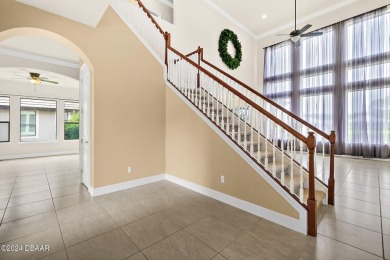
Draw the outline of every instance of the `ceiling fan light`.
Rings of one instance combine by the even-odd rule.
[[[300,36],[295,36],[290,39],[294,42],[294,43],[300,40]]]

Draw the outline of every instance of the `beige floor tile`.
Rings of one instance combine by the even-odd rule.
[[[353,190],[358,191],[365,193],[373,194],[374,195],[378,195],[379,197],[379,188],[362,185],[346,182],[341,185],[341,189]]]
[[[3,191],[12,190],[14,185],[14,182],[10,183],[4,184],[0,184],[0,191]]]
[[[335,207],[329,206],[327,212],[325,213],[325,217],[336,219],[342,221],[374,231],[381,232],[381,221],[380,217],[370,214],[361,212],[336,205]]]
[[[384,235],[383,235],[384,251],[385,257],[386,259],[390,259],[390,236]]]
[[[32,203],[41,201],[51,199],[51,195],[50,190],[45,190],[43,191],[34,193],[18,196],[11,197],[9,203],[8,207],[14,207]]]
[[[390,236],[390,219],[386,218],[382,218],[382,222],[383,234]]]
[[[105,211],[103,213],[78,220],[60,226],[62,233],[65,245],[68,247],[94,237],[105,233],[118,228],[117,224],[114,221]]]
[[[62,250],[57,252],[53,254],[52,254],[40,259],[41,260],[68,260],[68,258],[65,250]]]
[[[125,259],[126,260],[147,260],[147,258],[140,252],[130,257]]]
[[[161,213],[168,218],[181,227],[185,227],[190,225],[200,219],[210,215],[216,210],[225,205],[223,204],[208,198],[204,197],[200,197],[193,199],[176,206],[169,208]]]
[[[77,178],[73,178],[75,179],[69,179],[61,181],[51,182],[49,183],[50,189],[55,189],[62,188],[70,186],[78,185],[80,184],[80,180]]]
[[[370,253],[374,254],[378,256],[382,256],[382,239],[381,234],[376,232],[372,231],[344,222],[335,220],[328,218],[324,218],[320,223],[318,227],[318,233],[355,247],[359,248]]]
[[[5,209],[7,206],[9,199],[7,198],[2,198],[4,199],[0,199],[0,209]]]
[[[21,188],[13,189],[11,196],[13,197],[15,196],[19,196],[23,195],[30,194],[47,190],[49,190],[49,187],[47,183],[45,184],[37,185],[26,187]]]
[[[161,240],[174,233],[181,228],[175,224],[163,215],[159,213],[132,223],[124,226],[122,228],[125,232],[137,246],[141,250]]]
[[[90,202],[94,201],[94,200],[87,190],[86,192],[77,193],[60,197],[56,198],[53,199],[54,203],[56,209],[60,209],[71,206],[77,205],[83,203]]]
[[[218,253],[216,252],[200,241],[185,231],[183,230],[178,232],[142,251],[142,252],[148,259],[153,260],[171,260],[194,259],[210,259]]]
[[[378,260],[382,258],[369,253],[364,251],[329,238],[321,235],[319,235],[315,238],[312,238],[307,244],[304,249],[299,258],[299,260],[325,260],[334,259],[357,260]]]
[[[372,194],[358,191],[347,189],[339,189],[337,193],[337,195],[355,199],[373,203],[379,204],[379,194]]]
[[[51,211],[54,211],[54,208],[53,203],[51,199],[47,200],[22,205],[13,207],[8,207],[6,211],[3,219],[3,223],[35,215],[37,215]]]
[[[260,259],[297,259],[309,239],[303,235],[265,220],[262,220],[257,223],[255,228],[245,232],[244,234],[237,239],[221,252],[221,255],[229,259],[239,260]]]
[[[79,184],[81,185],[75,185],[62,188],[54,189],[51,190],[52,194],[52,197],[55,198],[68,195],[79,193],[87,191],[87,190],[84,185]]]
[[[228,260],[226,258],[219,254],[217,255],[213,258],[211,259],[214,260]]]
[[[390,207],[386,206],[381,206],[382,211],[381,214],[382,212],[382,217],[385,218],[386,218],[390,219]]]
[[[97,200],[102,207],[107,210],[123,206],[129,204],[134,203],[138,203],[136,198],[133,196],[129,195],[129,193],[125,191],[119,191],[121,192],[117,192],[104,195],[95,198],[93,199]]]
[[[335,205],[336,205],[352,209],[366,213],[376,215],[376,216],[380,216],[380,205],[355,199],[342,196],[335,195]]]
[[[48,183],[46,178],[41,178],[43,179],[33,180],[29,180],[17,182],[15,182],[15,184],[14,188],[21,188],[33,186],[42,185],[46,185]]]
[[[76,220],[77,220],[91,216],[96,215],[104,211],[104,210],[98,203],[94,202],[89,202],[85,203],[72,206],[57,210],[57,215],[58,221],[60,225],[72,222]]]
[[[234,227],[230,227],[230,226],[223,223],[217,217],[211,216],[202,219],[189,226],[184,229],[199,239],[216,251],[219,252],[227,246],[239,236],[242,233]]]
[[[0,191],[0,199],[8,199],[11,195],[12,190],[2,190],[4,191]]]
[[[64,249],[64,245],[59,227],[51,229],[20,238],[15,240],[10,241],[2,245],[15,245],[20,246],[24,249],[19,252],[5,252],[0,249],[0,259],[4,260],[11,259],[19,260],[28,259],[37,259],[47,255],[49,255],[60,250]],[[31,251],[29,245],[42,246],[48,246],[46,251],[45,247],[41,248],[44,250]]]
[[[57,218],[54,212],[46,213],[21,219],[14,221],[3,223],[0,227],[0,243],[8,241],[42,231],[54,228],[58,226]]]
[[[252,214],[233,207],[231,206],[227,206],[219,209],[214,212],[213,214],[216,219],[222,223],[236,230],[247,230],[257,222],[262,218],[260,218]]]
[[[117,229],[78,244],[68,248],[67,249],[68,256],[70,260],[83,260],[87,259],[102,260],[110,259],[114,260],[116,259],[121,260],[133,255],[139,251],[132,241],[131,241],[121,229]]]
[[[150,210],[138,203],[129,203],[131,204],[124,205],[120,207],[112,208],[111,208],[107,210],[108,214],[112,217],[119,226],[122,226],[133,222],[150,215]]]

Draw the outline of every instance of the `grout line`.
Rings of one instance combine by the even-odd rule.
[[[336,239],[323,234],[318,233],[320,234],[320,235],[335,241],[343,244],[354,248],[367,253],[375,256],[380,257],[380,256],[371,252],[367,251],[363,249],[347,243],[342,241],[340,241]]]
[[[375,204],[376,205],[380,205],[380,202],[377,203],[364,200],[352,197],[351,197],[344,195],[335,193],[337,194],[335,195],[342,197],[356,200],[367,203]]]
[[[63,236],[62,231],[58,218],[57,211],[56,211],[53,197],[51,189],[49,187],[50,195],[51,193],[51,198],[54,210],[54,211],[56,218],[58,226],[61,236],[65,251],[65,252],[67,259],[69,259],[68,254],[66,249],[66,245],[64,241],[64,237]],[[44,165],[44,169],[48,185],[50,185],[49,182],[46,171],[45,167]]]
[[[379,191],[379,201],[380,207],[379,205],[380,213],[380,217],[381,233],[382,245],[382,249],[383,259],[385,259],[385,255],[384,242],[383,225],[382,216],[382,212],[381,197],[380,184],[379,169],[378,171],[378,175]]]
[[[337,221],[349,224],[350,225],[358,227],[366,230],[380,234],[381,234],[381,231],[377,231],[361,226],[360,226],[356,224],[351,223],[347,221],[345,221],[341,219],[339,219],[327,217],[324,216],[324,218],[331,219],[329,220]],[[381,218],[377,216],[375,216],[378,218]]]

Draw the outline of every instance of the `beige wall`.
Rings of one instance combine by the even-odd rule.
[[[138,178],[160,174],[165,172],[165,87],[163,79],[163,68],[113,11],[109,7],[96,29],[81,24],[22,4],[12,0],[1,0],[0,5],[0,32],[10,29],[21,27],[30,27],[43,29],[54,33],[66,38],[78,47],[82,58],[88,57],[88,63],[93,66],[92,77],[91,101],[92,151],[92,184],[95,188]],[[134,171],[131,175],[127,173],[127,166],[132,166]],[[67,42],[67,44],[77,50],[75,46]]]
[[[150,10],[157,13],[161,14],[161,18],[166,21],[170,23],[173,23],[173,8],[170,7],[162,2],[158,0],[143,0],[142,3]]]
[[[173,47],[186,54],[196,50],[198,46],[204,48],[204,58],[250,86],[255,86],[256,66],[256,39],[215,10],[203,0],[186,0],[184,1],[174,1],[174,23],[175,21],[174,33],[172,37],[172,43]],[[241,43],[243,54],[241,65],[236,70],[231,70],[224,64],[219,56],[218,48],[218,44],[220,33],[225,29],[229,29],[236,33]]]
[[[298,219],[298,212],[285,200],[255,171],[220,137],[180,99],[177,96],[172,90],[167,89],[166,98],[166,121],[167,125],[166,136],[166,163],[167,173],[186,180],[261,206],[269,209],[292,217]],[[225,184],[220,183],[220,175],[225,175]]]
[[[310,31],[316,30],[338,22],[367,12],[381,7],[389,4],[389,0],[369,0],[371,1],[363,0],[359,1],[356,1],[350,4],[326,14],[317,17],[297,25],[298,28],[302,28],[305,24],[312,24],[313,26]],[[281,37],[277,37],[276,33],[267,37],[257,40],[257,80],[257,88],[261,93],[263,90],[263,81],[264,59],[264,52],[263,48],[277,43],[283,40]],[[289,28],[277,33],[285,33],[291,32],[294,28]]]

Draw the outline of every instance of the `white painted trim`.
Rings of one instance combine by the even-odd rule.
[[[307,235],[306,217],[299,220],[279,213],[260,206],[217,191],[185,180],[168,174],[166,174],[166,180],[172,182],[189,189],[225,203],[255,215],[266,219],[270,221],[285,227],[304,234]]]
[[[166,0],[158,0],[161,2],[171,8],[173,8],[173,3],[170,2]]]
[[[77,154],[80,152],[76,151],[61,151],[59,152],[52,152],[40,153],[24,154],[10,155],[4,156],[0,156],[0,161],[4,160],[21,159],[27,158],[44,157],[52,156],[65,155]]]
[[[131,188],[139,186],[148,184],[159,181],[165,180],[165,174],[159,174],[161,175],[156,175],[152,176],[125,182],[115,184],[101,187],[88,189],[90,193],[93,197],[102,195]]]
[[[135,29],[132,25],[126,18],[125,16],[121,14],[120,9],[115,7],[115,4],[113,0],[111,0],[110,3],[110,5],[112,8],[122,20],[131,30],[137,37],[148,50],[161,65],[163,66],[165,65],[164,61],[160,59],[159,55],[154,52],[154,51],[149,45]]]
[[[288,193],[272,178],[243,151],[229,138],[224,134],[202,113],[190,102],[172,85],[167,81],[166,82],[167,86],[192,110],[218,135],[236,152],[264,179],[266,180],[268,184],[278,192],[298,213],[301,221],[300,226],[300,230],[304,224],[305,231],[307,227],[307,221],[306,223],[307,215],[307,210],[299,203]]]
[[[245,32],[254,39],[256,39],[256,35],[251,32],[250,30],[237,20],[216,4],[211,0],[203,0],[204,2],[210,6],[216,11],[229,20],[238,27]]]
[[[25,52],[12,50],[4,48],[0,48],[0,54],[14,57],[26,59],[51,64],[67,67],[73,68],[77,68],[77,70],[80,66],[80,65],[76,63],[65,61],[47,57],[34,54],[27,53]]]
[[[310,15],[303,17],[302,18],[297,20],[297,24],[300,24],[310,20],[326,14],[358,1],[359,0],[347,0],[341,2],[337,4],[321,10]],[[294,27],[294,21],[291,23],[281,26],[274,29],[261,34],[255,37],[257,41],[258,40],[264,38],[271,35],[276,35],[276,34],[288,29]],[[286,33],[288,32],[283,32]]]

